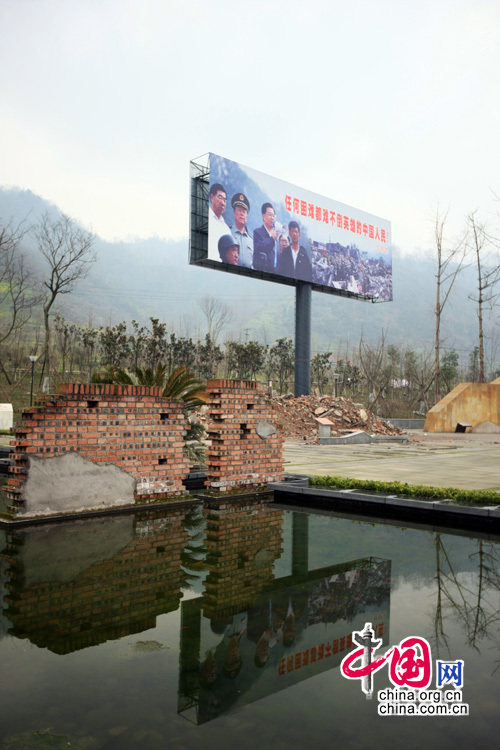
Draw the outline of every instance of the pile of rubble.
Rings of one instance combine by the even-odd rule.
[[[331,437],[340,436],[360,429],[371,435],[401,435],[401,430],[374,415],[362,405],[342,397],[324,396],[320,397],[311,395],[294,398],[291,394],[280,396],[274,395],[267,397],[278,416],[278,421],[284,431],[285,439],[294,439],[303,440],[310,444],[319,443],[319,432],[317,418],[325,418],[332,422],[331,431]]]

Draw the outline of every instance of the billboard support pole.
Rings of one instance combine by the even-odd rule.
[[[296,287],[295,322],[295,380],[294,393],[295,397],[310,394],[310,367],[311,345],[311,297],[312,287],[311,283],[299,281]]]

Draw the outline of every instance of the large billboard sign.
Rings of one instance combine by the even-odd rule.
[[[294,285],[299,281],[311,282],[317,291],[383,301],[392,300],[391,226],[389,221],[275,178],[214,154],[209,154],[206,170],[195,170],[192,193],[190,262],[223,270]],[[200,243],[200,234],[208,234],[207,241]]]

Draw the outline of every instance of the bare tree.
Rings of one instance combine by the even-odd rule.
[[[96,261],[96,255],[93,249],[95,239],[94,235],[76,224],[68,217],[62,214],[56,219],[51,218],[46,212],[34,230],[34,234],[38,243],[38,248],[47,265],[47,275],[42,282],[45,289],[43,308],[45,332],[45,345],[47,372],[50,378],[51,368],[51,350],[50,311],[56,299],[59,295],[70,293],[74,288],[77,282],[85,278],[89,272],[91,264]]]
[[[478,349],[479,361],[478,382],[485,383],[485,360],[484,327],[483,319],[484,313],[484,306],[492,306],[499,295],[496,286],[500,278],[500,268],[498,254],[493,252],[494,244],[492,237],[487,233],[485,225],[477,217],[477,211],[473,211],[467,218],[469,233],[468,245],[473,256],[477,271],[477,292],[468,296],[477,304],[478,326]]]
[[[382,330],[380,340],[372,347],[364,341],[362,333],[360,338],[358,354],[361,372],[369,392],[369,406],[373,410],[390,382],[392,373],[391,368],[387,366],[386,359],[386,338],[387,332]]]
[[[5,342],[28,322],[34,306],[40,302],[40,297],[35,291],[36,283],[34,277],[21,248],[22,242],[28,230],[24,223],[14,225],[10,222],[6,224],[0,223],[0,307],[2,311],[0,322],[0,345]],[[10,382],[7,373],[3,370],[8,382]]]
[[[199,301],[199,305],[205,317],[209,336],[212,342],[216,344],[219,336],[223,328],[231,321],[233,316],[231,308],[219,299],[209,296],[205,296]]]
[[[451,246],[446,246],[444,238],[444,230],[447,220],[448,213],[441,214],[437,206],[434,221],[434,235],[437,258],[436,279],[435,331],[435,362],[434,369],[435,399],[437,403],[441,398],[441,372],[440,355],[441,333],[441,320],[443,311],[458,275],[463,266],[466,250],[465,236],[455,241]]]
[[[431,388],[435,375],[433,365],[432,348],[422,350],[417,355],[409,349],[405,354],[407,379],[411,382],[413,393],[410,408],[415,411],[417,406],[420,413],[422,403],[426,412],[430,407],[428,395]]]

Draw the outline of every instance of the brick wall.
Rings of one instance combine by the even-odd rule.
[[[59,389],[57,395],[45,397],[38,407],[24,410],[21,422],[16,431],[14,465],[10,470],[6,494],[11,502],[10,510],[15,513],[24,510],[23,489],[29,469],[30,456],[46,458],[60,456],[65,453],[74,452],[96,464],[114,464],[132,476],[136,481],[135,498],[154,500],[159,496],[176,497],[187,494],[181,482],[189,470],[189,463],[184,452],[183,436],[186,432],[181,403],[162,398],[160,387],[66,384]]]
[[[264,486],[271,481],[279,481],[283,475],[283,437],[276,428],[276,417],[272,409],[258,389],[256,382],[225,380],[213,380],[208,382],[208,419],[207,428],[211,446],[208,452],[207,463],[207,487],[220,491],[226,491],[241,487],[256,488]]]

